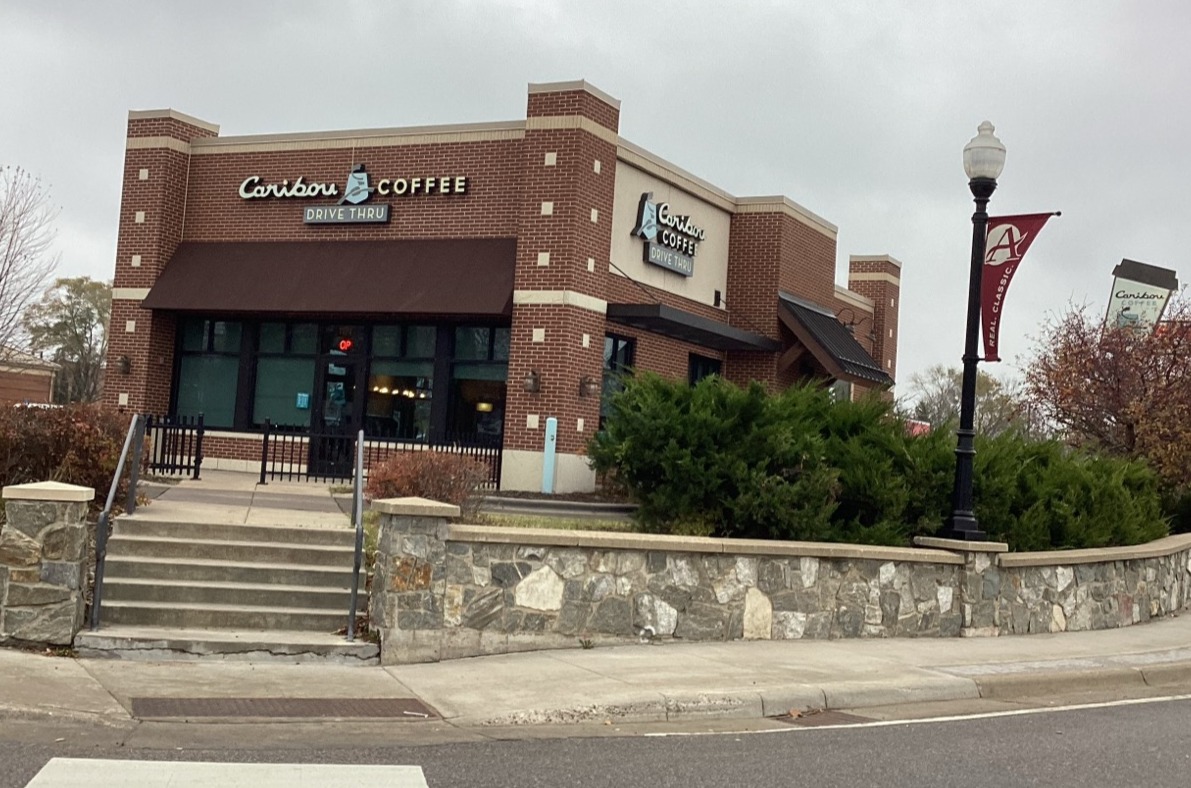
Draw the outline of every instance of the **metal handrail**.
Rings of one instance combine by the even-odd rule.
[[[347,627],[347,642],[353,642],[355,635],[355,628],[358,600],[359,575],[362,563],[363,535],[363,510],[362,487],[364,447],[364,431],[360,430],[357,435],[354,474],[352,516],[355,529],[355,546],[350,601],[349,621]]]
[[[116,471],[110,486],[104,509],[99,516],[96,533],[96,556],[95,583],[89,619],[89,627],[94,632],[98,627],[104,575],[104,571],[110,514],[113,507],[118,486],[134,437],[139,435],[137,443],[141,445],[144,435],[142,430],[143,420],[140,414],[133,414],[118,462]],[[130,496],[135,497],[135,491],[131,491]]]

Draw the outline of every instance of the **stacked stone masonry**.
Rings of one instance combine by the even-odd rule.
[[[86,519],[88,503],[95,494],[91,489],[51,483],[5,487],[5,521],[0,532],[0,643],[46,644],[68,646],[82,625],[84,610],[84,586],[88,538]],[[52,488],[46,497],[38,497],[44,485]]]
[[[1108,628],[1131,625],[1179,611],[1191,601],[1191,538],[1171,538],[1165,555],[1113,560],[1129,548],[1103,551],[1102,560],[1090,563],[1002,566],[1001,562],[1030,563],[1031,554],[1003,555],[949,550],[699,539],[637,535],[555,532],[454,525],[438,517],[383,514],[371,602],[372,626],[381,633],[383,662],[418,662],[532,649],[578,647],[583,640],[596,643],[760,639],[984,636]]]

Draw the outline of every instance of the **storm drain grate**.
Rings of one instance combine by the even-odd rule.
[[[818,711],[806,712],[796,717],[785,715],[774,718],[779,721],[798,726],[807,727],[826,727],[871,722],[875,721],[873,719],[838,711],[824,710]]]
[[[167,718],[237,718],[241,717],[268,718],[379,718],[406,721],[416,721],[439,717],[437,713],[416,699],[408,698],[164,698],[143,697],[131,699],[132,715],[138,719]]]

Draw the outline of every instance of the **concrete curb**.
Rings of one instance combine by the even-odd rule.
[[[979,688],[979,697],[989,699],[1003,699],[1054,695],[1093,690],[1097,691],[1144,687],[1147,683],[1142,670],[1132,667],[1105,667],[1060,671],[1046,671],[1027,673],[1007,673],[971,677]],[[1184,668],[1191,677],[1191,663]]]

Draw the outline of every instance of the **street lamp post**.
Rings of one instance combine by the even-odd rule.
[[[973,226],[965,345],[961,394],[960,421],[957,433],[956,466],[951,513],[942,535],[947,538],[977,541],[986,539],[986,534],[980,529],[974,513],[973,492],[974,436],[974,419],[978,356],[978,339],[981,305],[981,288],[988,216],[986,207],[997,185],[997,178],[1003,169],[1006,153],[1004,145],[995,137],[993,124],[985,120],[978,128],[978,134],[963,149],[963,162],[976,207],[972,217]]]

